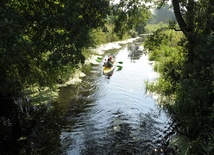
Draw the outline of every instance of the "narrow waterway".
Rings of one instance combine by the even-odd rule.
[[[170,120],[160,108],[156,104],[152,96],[146,94],[145,81],[151,81],[158,77],[153,70],[151,62],[148,61],[148,56],[142,53],[142,49],[135,48],[135,44],[127,44],[115,54],[114,54],[116,61],[123,61],[122,70],[118,71],[116,70],[110,79],[106,78],[102,73],[102,63],[93,66],[92,70],[86,74],[86,76],[82,78],[82,82],[77,86],[68,86],[61,89],[59,100],[67,109],[66,116],[67,124],[63,127],[61,135],[61,145],[60,149],[62,154],[71,155],[124,155],[131,154],[135,155],[140,154],[151,154],[162,150],[156,148],[160,147],[167,130]],[[108,56],[109,52],[105,52],[104,58]],[[161,154],[160,152],[156,154]]]

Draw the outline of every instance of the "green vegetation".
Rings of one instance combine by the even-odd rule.
[[[145,31],[147,33],[151,33],[156,31],[156,30],[168,27],[168,24],[171,23],[175,23],[176,19],[174,13],[172,9],[169,5],[170,4],[166,4],[164,5],[161,6],[163,7],[159,7],[153,11],[155,12],[150,17],[148,21],[148,23],[145,27],[144,25]]]
[[[147,24],[145,27],[145,32],[147,33],[151,33],[157,31],[159,29],[164,28],[168,26],[168,24],[161,22],[157,24]]]
[[[81,69],[85,71],[90,70],[91,66],[85,65],[85,60],[92,56],[94,51],[88,50],[98,44],[114,41],[125,38],[129,35],[136,36],[137,26],[142,31],[143,27],[148,19],[149,12],[146,6],[139,6],[138,2],[130,0],[121,0],[120,4],[116,5],[111,5],[109,0],[18,0],[4,0],[0,2],[0,100],[0,154],[40,154],[39,150],[46,149],[43,144],[45,140],[44,135],[51,140],[53,128],[60,129],[58,119],[64,118],[60,110],[60,105],[54,104],[53,100],[58,97],[54,90],[58,89],[58,85],[62,85],[77,71]],[[55,110],[60,112],[59,117],[56,118],[52,116]],[[43,116],[48,116],[48,122],[44,121]],[[58,147],[59,139],[53,139]],[[6,152],[1,152],[5,149],[11,148]],[[56,134],[61,135],[59,129]],[[26,148],[31,151],[26,153]],[[77,91],[72,94],[77,95]],[[27,97],[33,98],[33,101]],[[41,104],[45,102],[50,104]],[[41,141],[40,145],[37,141]],[[19,146],[26,146],[23,148]],[[43,137],[44,141],[40,138]]]
[[[178,146],[182,154],[186,154],[190,155],[199,154],[203,155],[212,154],[214,150],[214,109],[213,105],[214,97],[214,85],[213,81],[214,77],[214,57],[213,53],[214,43],[213,30],[214,32],[213,24],[214,18],[213,14],[214,3],[210,1],[180,1],[174,0],[172,2],[176,18],[177,19],[180,31],[172,31],[178,29],[171,25],[167,28],[171,30],[167,30],[166,28],[158,30],[146,40],[145,46],[150,51],[149,55],[150,59],[156,61],[155,69],[160,73],[160,79],[155,83],[147,84],[147,88],[151,91],[160,95],[160,103],[178,123],[178,134],[171,143],[178,145]],[[189,9],[181,11],[180,5]]]
[[[92,45],[92,40],[89,34],[91,29],[99,27],[103,25],[103,19],[109,10],[109,5],[107,1],[103,1],[103,8],[92,6],[90,0],[84,3],[72,1],[63,1],[61,2],[53,0],[49,0],[47,1],[5,1],[1,2],[0,10],[1,12],[0,19],[1,17],[1,32],[0,36],[1,40],[0,49],[1,62],[0,60],[1,72],[0,80],[1,82],[0,93],[2,98],[8,98],[19,97],[20,94],[24,89],[36,84],[40,87],[46,86],[51,87],[66,75],[71,73],[74,68],[78,67],[79,63],[84,63],[85,58],[82,53],[82,49],[86,48]],[[84,10],[88,10],[87,14],[83,14]],[[99,13],[99,17],[96,13],[95,12]],[[100,1],[96,3],[99,5]],[[83,28],[82,25],[86,25]]]
[[[214,2],[210,0],[172,0],[174,13],[180,29],[177,29],[174,22],[169,22],[170,26],[166,29],[165,25],[169,19],[173,20],[172,12],[167,5],[164,9],[157,10],[155,18],[149,23],[154,24],[158,24],[159,30],[153,25],[148,25],[145,30],[145,23],[151,15],[147,6],[139,1],[133,0],[121,0],[119,4],[112,6],[108,0],[35,0],[37,1],[27,0],[22,1],[16,0],[0,1],[0,74],[0,114],[4,116],[0,123],[4,124],[3,128],[5,132],[9,132],[11,128],[21,134],[29,129],[23,129],[25,122],[29,123],[38,116],[30,116],[28,112],[20,111],[13,102],[23,97],[23,93],[30,88],[38,88],[37,91],[51,89],[67,80],[73,72],[83,64],[86,58],[91,55],[89,48],[97,44],[113,41],[124,38],[127,34],[133,37],[144,32],[155,32],[148,39],[144,46],[150,50],[150,60],[156,60],[155,68],[160,74],[160,78],[158,82],[147,86],[152,91],[161,95],[161,99],[160,103],[164,106],[177,122],[179,127],[177,144],[185,143],[186,145],[179,145],[181,152],[187,154],[212,154],[214,150],[214,107],[213,103],[214,99],[214,57],[213,53],[214,47],[214,38],[213,34],[214,28]],[[15,141],[26,139],[24,135],[22,139],[18,133],[15,136]],[[3,132],[0,139],[6,139]],[[90,66],[83,69],[90,69]]]
[[[147,89],[154,93],[161,95],[161,100],[162,98],[161,104],[172,104],[172,99],[174,99],[178,85],[178,81],[180,80],[183,66],[185,61],[185,53],[182,51],[184,50],[181,46],[177,46],[178,42],[184,37],[182,33],[180,32],[176,32],[172,30],[164,30],[160,29],[147,39],[144,45],[150,51],[149,54],[149,60],[151,61],[155,61],[154,70],[160,73],[160,77],[157,82],[155,82],[148,84],[147,82]]]
[[[1,83],[0,88],[0,98],[17,98],[21,97],[23,91],[33,86],[54,88],[56,84],[66,81],[75,68],[79,68],[79,64],[84,64],[86,57],[91,54],[86,54],[85,50],[97,44],[109,42],[124,38],[128,34],[129,30],[135,30],[138,25],[144,23],[148,18],[148,10],[144,5],[143,8],[137,7],[135,3],[130,1],[130,3],[122,3],[116,6],[112,6],[108,0],[102,0],[96,1],[92,0],[86,1],[51,0],[37,1],[33,1],[28,0],[24,1],[12,0],[14,1],[4,1],[0,2],[0,26],[1,32],[0,36],[1,40],[0,47],[0,73],[1,71],[0,79]],[[136,11],[142,13],[136,17]],[[126,11],[123,10],[124,7],[128,7]],[[139,23],[137,18],[141,18]]]

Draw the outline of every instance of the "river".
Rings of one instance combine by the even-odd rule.
[[[156,79],[157,75],[153,70],[152,63],[148,60],[148,56],[142,53],[142,46],[140,51],[135,43],[130,43],[123,46],[115,52],[110,51],[106,51],[103,57],[106,58],[109,54],[114,55],[116,61],[122,61],[122,70],[115,70],[110,79],[106,78],[102,73],[102,63],[93,65],[92,70],[88,71],[80,84],[63,87],[60,91],[59,100],[66,110],[66,115],[65,117],[66,123],[61,130],[60,139],[60,150],[61,154],[72,155],[107,155],[150,154],[154,153],[161,154],[163,142],[163,138],[166,134],[170,125],[170,120],[163,110],[158,107],[152,96],[147,94],[145,83],[147,80],[152,81]]]
[[[122,66],[121,70],[116,69],[110,78],[105,77],[102,72],[102,66],[103,62],[98,63],[94,63],[82,74],[80,78],[76,77],[60,88],[58,98],[54,102],[47,98],[49,91],[44,90],[41,95],[35,95],[35,99],[28,100],[24,98],[17,101],[9,100],[2,101],[2,109],[0,109],[0,154],[3,155],[26,155],[30,154],[35,155],[132,155],[156,155],[167,154],[170,139],[173,132],[173,128],[170,117],[158,106],[152,95],[147,94],[145,82],[155,80],[159,77],[153,70],[152,62],[148,61],[148,56],[143,52],[143,48],[138,41],[121,44],[112,43],[97,49],[102,55],[104,59],[111,55],[115,57],[116,62],[124,62],[118,65]],[[36,96],[40,96],[44,100],[46,104],[36,104],[42,100],[37,100]],[[53,92],[54,97],[57,92]]]

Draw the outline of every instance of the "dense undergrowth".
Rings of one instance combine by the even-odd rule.
[[[155,82],[151,83],[147,83],[147,90],[159,95],[159,104],[165,108],[177,122],[178,129],[176,138],[175,136],[171,143],[178,145],[181,154],[201,154],[203,155],[212,154],[214,150],[214,102],[213,104],[214,96],[214,85],[213,81],[214,77],[214,66],[213,47],[214,40],[213,36],[207,36],[201,35],[195,36],[195,42],[194,46],[190,46],[182,33],[176,31],[159,29],[154,34],[149,37],[145,43],[145,47],[149,50],[149,60],[155,61],[154,70],[160,73],[160,78]],[[194,56],[190,55],[190,50],[193,50]]]

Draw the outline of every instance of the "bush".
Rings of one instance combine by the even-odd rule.
[[[130,30],[128,34],[133,38],[136,38],[138,36],[138,32],[134,31],[135,30]]]
[[[214,145],[214,108],[213,104],[214,96],[214,85],[213,81],[214,73],[214,58],[213,54],[214,44],[214,36],[200,35],[194,36],[194,44],[187,44],[180,34],[171,31],[157,31],[155,34],[159,36],[150,36],[145,44],[149,51],[150,58],[158,62],[155,66],[157,71],[160,73],[160,77],[157,82],[151,84],[147,84],[147,89],[160,95],[160,104],[162,104],[179,124],[178,132],[180,136],[177,144],[188,142],[187,146],[179,145],[181,151],[186,154],[212,154],[214,150],[213,143]]]

